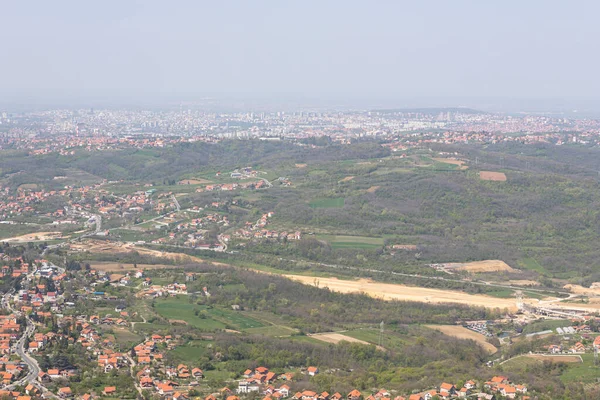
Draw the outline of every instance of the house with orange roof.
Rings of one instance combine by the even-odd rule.
[[[358,400],[362,397],[362,393],[359,391],[355,389],[354,389],[347,395],[347,399],[350,400]]]
[[[72,391],[70,387],[61,387],[60,389],[59,387],[58,393],[59,397],[64,398],[71,398],[73,395]]]
[[[105,387],[102,393],[106,396],[107,395],[115,394],[116,392],[116,387],[112,386],[108,386],[106,387]]]

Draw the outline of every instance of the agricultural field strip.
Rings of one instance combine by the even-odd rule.
[[[438,280],[459,283],[466,283],[490,287],[495,287],[507,289],[518,290],[525,292],[535,292],[544,294],[548,294],[548,290],[529,288],[525,289],[520,286],[506,285],[495,283],[480,281],[470,281],[441,277],[424,276],[424,275],[404,273],[392,271],[385,271],[368,268],[363,268],[330,264],[305,261],[301,261],[307,264],[322,267],[331,268],[333,269],[362,271],[400,276],[417,278],[431,280]],[[553,292],[556,293],[567,296],[571,296],[573,293],[558,291]],[[301,260],[287,259],[280,259],[285,261],[296,262]]]
[[[565,355],[555,354],[536,353],[532,354],[522,354],[501,362],[497,365],[502,365],[509,362],[513,362],[520,358],[528,358],[536,360],[541,362],[545,359],[557,359],[554,361],[565,360],[561,362],[568,362],[583,363],[583,358],[579,355]]]
[[[365,279],[355,280],[341,280],[333,278],[315,278],[310,276],[292,275],[288,275],[287,277],[308,285],[315,285],[315,279],[320,287],[328,287],[330,290],[342,293],[363,293],[372,297],[387,300],[409,301],[431,303],[455,303],[469,305],[479,305],[490,309],[501,308],[516,309],[516,304],[513,300],[503,299],[482,295],[473,295],[458,291],[452,290],[426,288],[396,284],[392,284],[370,281]]]

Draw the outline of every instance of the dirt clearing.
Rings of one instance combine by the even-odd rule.
[[[445,268],[452,270],[467,271],[472,273],[489,272],[518,272],[503,261],[499,260],[482,260],[484,261],[479,261],[464,263],[449,263],[445,264]]]
[[[381,187],[379,186],[372,186],[366,191],[369,193],[373,193],[379,189]]]
[[[435,161],[449,164],[456,165],[460,168],[458,169],[464,170],[468,169],[468,166],[464,165],[465,163],[464,161],[456,159],[457,158],[431,158]]]
[[[306,168],[307,166],[307,164],[295,164],[295,167],[298,168]]]
[[[473,295],[458,291],[417,287],[394,284],[381,283],[365,279],[353,280],[340,280],[336,278],[328,278],[308,276],[288,275],[281,275],[283,276],[310,285],[315,285],[315,281],[321,289],[327,287],[331,290],[343,293],[362,293],[377,298],[385,300],[399,300],[432,303],[454,303],[475,306],[480,306],[492,309],[500,308],[501,309],[507,308],[511,311],[516,311],[516,302],[512,299],[505,299],[482,295]]]
[[[62,239],[62,232],[37,232],[36,233],[32,233],[10,238],[2,239],[1,242],[25,242],[40,241],[44,241]]]
[[[110,254],[121,253],[127,253],[135,251],[141,254],[162,258],[167,258],[181,264],[197,262],[203,262],[205,261],[197,257],[187,255],[179,253],[165,252],[152,249],[119,242],[114,242],[95,240],[88,240],[81,242],[69,244],[70,250],[81,252],[88,251],[92,253]]]
[[[504,173],[500,172],[484,171],[479,171],[479,176],[481,180],[494,181],[506,181],[507,179],[506,175]]]
[[[431,329],[437,330],[449,336],[450,336],[462,339],[469,339],[474,341],[480,345],[486,351],[491,354],[495,353],[498,349],[492,344],[487,342],[486,337],[483,335],[468,329],[462,326],[452,325],[424,325]]]
[[[355,343],[359,343],[369,345],[371,345],[371,343],[351,337],[344,335],[340,333],[319,333],[317,334],[308,335],[308,336],[318,340],[324,341],[324,342],[336,344],[342,341],[345,341]],[[385,351],[384,347],[377,346],[378,349]]]
[[[345,182],[347,182],[352,180],[356,177],[352,176],[349,176],[344,178],[339,181],[340,183]]]

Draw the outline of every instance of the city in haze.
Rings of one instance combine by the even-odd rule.
[[[358,1],[302,2],[257,1],[235,2],[182,1],[172,5],[162,1],[46,2],[5,2],[2,13],[3,61],[0,65],[0,100],[4,103],[77,106],[160,105],[209,97],[225,101],[232,98],[275,105],[281,101],[302,105],[357,107],[387,107],[466,106],[495,111],[588,111],[597,105],[599,56],[593,50],[600,32],[594,18],[600,7],[596,1],[582,1],[574,5],[561,1],[489,2],[451,1],[381,1],[376,4]]]
[[[35,1],[0,4],[0,400],[154,400],[600,400],[600,110],[597,43],[599,3],[589,1],[229,1]]]

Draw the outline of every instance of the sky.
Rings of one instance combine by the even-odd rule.
[[[598,105],[600,54],[598,46],[600,1],[507,0],[497,1],[364,0],[242,1],[154,1],[104,0],[76,1],[48,0],[0,1],[0,101],[115,101],[175,101],[207,98],[286,99],[321,102],[372,103],[403,106],[445,105],[528,104]]]

